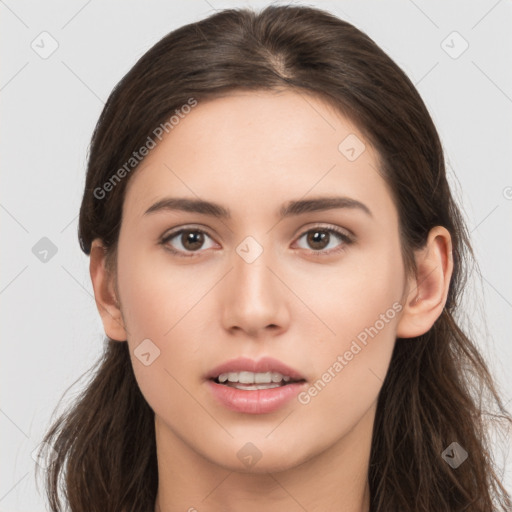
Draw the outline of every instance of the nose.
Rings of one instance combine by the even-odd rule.
[[[279,272],[279,266],[270,252],[264,250],[254,261],[248,262],[236,252],[233,256],[233,268],[226,278],[223,283],[222,321],[225,329],[232,333],[243,332],[247,335],[254,338],[267,336],[271,334],[276,335],[288,329],[290,318],[287,289],[277,276]]]

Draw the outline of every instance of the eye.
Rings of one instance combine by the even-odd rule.
[[[215,246],[212,238],[203,230],[196,228],[191,227],[179,229],[164,236],[160,243],[165,246],[168,250],[180,257],[190,257],[199,256],[202,249],[206,250]],[[328,254],[333,254],[343,250],[354,241],[351,237],[337,228],[331,227],[316,227],[306,231],[297,239],[297,243],[304,239],[309,246],[310,252],[315,255]],[[308,247],[304,247],[299,245],[300,248],[308,249]]]
[[[179,256],[188,257],[197,256],[193,253],[198,253],[200,249],[207,249],[212,247],[215,245],[210,236],[205,231],[195,228],[182,228],[177,231],[170,233],[162,238],[161,243],[166,246],[169,250]],[[204,248],[205,242],[208,238],[212,243]],[[175,242],[171,243],[175,238]]]
[[[347,245],[350,245],[353,241],[350,236],[336,228],[330,227],[315,227],[303,233],[297,240],[298,242],[304,238],[310,249],[316,255],[329,253],[331,254],[336,253],[345,249]],[[303,248],[308,249],[308,247],[300,247]]]

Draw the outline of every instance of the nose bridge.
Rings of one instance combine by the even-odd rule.
[[[272,250],[268,244],[265,248],[253,236],[248,236],[237,246],[233,264],[234,264],[234,285],[236,288],[236,292],[240,299],[244,297],[251,300],[254,306],[261,308],[263,304],[270,305],[276,297],[275,283],[272,282],[272,275],[268,267],[272,267]]]
[[[227,284],[224,316],[227,328],[237,327],[252,333],[256,332],[270,325],[284,327],[288,319],[287,308],[285,298],[281,284],[270,269],[276,267],[276,259],[271,247],[265,247],[253,237],[247,236],[236,248],[232,259],[233,270],[230,274],[230,278]]]

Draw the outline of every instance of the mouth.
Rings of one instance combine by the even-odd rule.
[[[290,402],[304,388],[306,380],[302,374],[277,359],[265,357],[257,361],[242,357],[225,362],[212,370],[205,376],[209,391],[216,401],[223,406],[235,412],[249,414],[262,414],[275,412]]]
[[[264,357],[258,360],[258,361],[244,357],[241,357],[224,362],[212,369],[205,377],[219,384],[240,389],[250,390],[269,389],[280,387],[299,382],[305,382],[306,380],[300,372],[280,361],[270,357]]]

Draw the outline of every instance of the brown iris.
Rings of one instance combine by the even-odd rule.
[[[329,241],[330,233],[327,231],[317,229],[310,231],[307,235],[307,241],[313,249],[323,249],[327,246]],[[320,244],[320,246],[317,245]]]
[[[204,234],[198,231],[190,230],[184,230],[181,236],[181,241],[184,248],[191,251],[201,248],[204,243]]]

